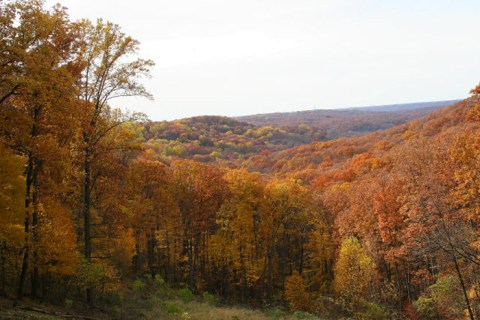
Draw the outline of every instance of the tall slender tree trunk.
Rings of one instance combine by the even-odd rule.
[[[397,261],[394,262],[395,276],[395,284],[397,291],[400,297],[403,293],[402,291],[401,284],[400,273]],[[399,301],[399,305],[398,309],[400,312],[403,308],[403,304],[402,299],[398,299]]]
[[[1,283],[0,292],[0,297],[5,297],[6,295],[6,265],[5,267],[6,261],[6,255],[7,247],[5,239],[1,244],[0,247],[0,279]]]
[[[474,314],[472,310],[470,300],[467,293],[463,277],[461,273],[455,251],[452,251],[453,255],[452,256],[457,274],[458,277],[461,285],[464,296],[465,301],[469,315],[470,320],[475,320]]]
[[[155,249],[156,245],[155,236],[155,229],[152,228],[150,232],[147,236],[147,262],[149,271],[152,278],[153,279],[155,279],[156,272],[155,255]]]
[[[167,252],[166,259],[165,276],[165,280],[168,282],[174,281],[174,278],[172,273],[172,269],[173,269],[171,265],[172,261],[171,257],[170,240],[169,236],[168,229],[169,228],[165,227],[165,232],[166,252]],[[174,256],[176,252],[175,248],[174,246],[173,255]],[[158,258],[160,261],[160,252],[158,252],[159,257]]]
[[[451,237],[451,234],[444,219],[442,217],[442,225],[446,234],[449,246],[451,251],[451,257],[454,263],[455,269],[461,286],[469,316],[470,320],[475,320],[474,314],[471,305],[468,295],[463,277],[459,266],[457,254]]]
[[[188,255],[189,275],[189,286],[192,291],[194,286],[195,281],[194,276],[194,270],[193,251],[193,241],[191,238],[187,238],[187,245]]]
[[[37,162],[31,149],[27,154],[27,166],[25,174],[26,178],[25,201],[25,219],[24,223],[25,241],[22,265],[17,293],[17,300],[21,300],[24,295],[24,289],[28,271],[30,251],[30,214],[32,203],[32,185],[35,189],[35,183],[38,189],[38,181],[36,176],[38,171],[37,168]],[[39,105],[34,107],[32,117],[32,126],[30,132],[30,138],[33,140],[38,134],[38,129],[37,122],[40,116],[42,108]],[[38,201],[37,195],[35,201]],[[37,223],[38,221],[38,214],[37,216]]]
[[[287,266],[287,257],[289,253],[288,251],[287,240],[287,233],[286,235],[287,229],[287,225],[283,224],[283,232],[281,240],[279,259],[280,259],[279,264],[279,275],[280,279],[284,280],[286,274],[285,270]]]
[[[193,276],[192,281],[192,290],[195,291],[197,290],[197,285],[196,287],[199,270],[199,256],[200,238],[200,234],[199,230],[194,232],[193,249],[193,257],[192,272]]]
[[[39,195],[38,172],[38,164],[34,170],[32,185],[33,183],[32,202],[33,211],[32,216],[32,250],[33,266],[33,270],[31,282],[32,287],[31,290],[31,294],[33,298],[40,298],[41,293],[39,291],[40,284],[40,280],[38,262],[38,244],[39,238],[38,231],[39,215],[38,217]]]
[[[245,258],[244,253],[244,249],[243,240],[240,245],[239,252],[240,250],[240,259],[242,283],[241,288],[241,297],[243,304],[246,300],[247,288],[247,275]]]
[[[138,227],[135,232],[135,253],[133,257],[133,272],[136,274],[140,274],[141,265],[140,240],[140,232]]]
[[[298,269],[300,275],[303,275],[304,266],[304,262],[305,248],[304,248],[306,241],[306,237],[304,229],[302,232],[304,233],[302,236],[302,238],[300,244],[299,262]]]
[[[409,277],[407,267],[405,261],[405,260],[402,261],[403,267],[404,279],[407,296],[407,299],[410,300],[411,300],[410,280]]]
[[[34,163],[33,158],[31,152],[28,155],[28,160],[26,172],[26,180],[25,203],[25,218],[24,222],[25,242],[23,252],[23,258],[22,265],[17,292],[17,300],[21,300],[24,295],[24,288],[28,270],[28,265],[30,250],[30,223],[31,189],[33,180],[34,170]]]
[[[84,177],[83,204],[84,226],[84,251],[86,262],[90,265],[92,261],[91,231],[91,209],[90,211],[91,203],[91,161],[90,157],[91,157],[88,137],[84,141],[88,144],[85,150],[84,169]],[[93,306],[93,288],[90,284],[86,290],[86,296],[88,306]]]
[[[266,276],[266,290],[267,298],[271,300],[272,294],[272,284],[273,280],[272,271],[273,248],[274,247],[269,247],[268,249],[266,265],[267,269]]]

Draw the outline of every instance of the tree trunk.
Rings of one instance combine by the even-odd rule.
[[[404,260],[403,262],[402,260],[403,268],[404,278],[406,291],[407,295],[407,299],[410,301],[412,299],[411,297],[410,284],[410,280],[408,274],[407,267]]]
[[[268,250],[267,257],[267,264],[266,281],[266,289],[267,299],[270,300],[272,296],[272,283],[273,279],[272,272],[272,266],[273,252],[273,248],[269,248]]]
[[[84,252],[86,261],[89,266],[92,261],[91,254],[92,256],[91,237],[91,214],[90,209],[91,205],[91,201],[90,197],[91,193],[91,169],[90,150],[88,146],[85,150],[84,169],[83,211],[84,219]],[[91,308],[94,302],[93,299],[93,288],[90,284],[86,290],[86,295],[87,303]],[[88,145],[89,141],[90,140],[85,139]]]
[[[451,251],[451,256],[454,263],[455,269],[461,286],[465,301],[469,316],[470,320],[475,320],[474,314],[472,310],[470,300],[468,296],[468,295],[464,281],[458,262],[458,260],[455,249],[452,242],[449,234],[447,230],[447,236],[449,243],[449,244]]]
[[[450,232],[446,224],[445,220],[442,219],[442,223],[448,240],[448,244],[450,248],[451,252],[451,256],[454,263],[455,268],[463,293],[468,312],[470,320],[475,320],[474,314],[472,310],[470,301],[465,285],[464,281],[458,262],[458,260],[455,248],[452,241]]]
[[[199,261],[199,257],[200,237],[200,233],[199,231],[195,231],[194,237],[193,256],[193,267],[192,272],[193,276],[192,281],[192,291],[196,291],[197,289],[197,285],[196,287],[198,277]]]
[[[456,271],[461,285],[465,300],[465,301],[467,308],[469,314],[470,320],[475,320],[475,319],[471,306],[467,291],[466,290],[465,284],[458,264],[458,260],[456,256],[455,252],[453,252],[453,258],[455,266]]]
[[[133,272],[138,275],[139,273],[140,275],[141,267],[141,254],[140,249],[141,251],[140,244],[140,229],[137,228],[137,229],[135,233],[135,253],[133,257]]]
[[[189,286],[192,291],[194,286],[195,281],[194,276],[194,271],[193,252],[193,248],[192,239],[187,239],[188,260],[189,270]]]
[[[242,303],[245,303],[246,299],[247,282],[246,267],[245,263],[243,240],[240,244],[239,249],[240,256],[241,276],[241,299]]]
[[[149,271],[151,275],[152,279],[155,279],[156,272],[155,259],[155,248],[156,244],[155,237],[155,231],[153,228],[150,233],[147,236],[147,263]]]
[[[39,195],[38,174],[38,164],[34,172],[33,177],[33,181],[32,204],[33,208],[32,219],[32,238],[33,272],[31,282],[32,280],[31,286],[32,284],[31,294],[33,298],[40,298],[41,295],[39,291],[40,284],[40,280],[38,264],[38,253],[37,249],[38,245],[38,218]]]
[[[170,240],[169,236],[168,229],[169,228],[165,227],[165,232],[166,252],[167,252],[166,257],[165,276],[165,281],[170,282],[174,281],[174,278],[172,273],[172,269],[173,269],[171,265],[172,261],[171,257]],[[173,255],[175,255],[176,251],[174,245]],[[158,255],[161,255],[159,251]],[[158,258],[160,262],[160,256]]]
[[[0,279],[1,283],[0,292],[0,297],[5,297],[6,295],[6,265],[5,267],[6,261],[6,257],[7,245],[5,239],[0,246]]]
[[[26,182],[25,205],[25,218],[24,225],[25,239],[25,243],[23,251],[23,258],[22,265],[17,292],[17,300],[21,300],[24,295],[24,289],[28,268],[29,253],[30,249],[29,247],[30,235],[30,216],[31,194],[31,189],[33,180],[34,170],[34,166],[33,159],[31,153],[29,153],[28,158],[28,162],[26,172]]]

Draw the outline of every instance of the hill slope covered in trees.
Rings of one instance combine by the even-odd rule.
[[[319,128],[324,127],[328,127],[334,135],[329,138],[334,138],[348,134],[363,134],[368,132],[380,130],[412,120],[426,115],[436,109],[458,102],[460,100],[449,100],[447,101],[442,101],[402,104],[334,109],[320,109],[304,111],[250,115],[238,117],[236,119],[259,126],[291,127],[302,124],[310,125]],[[335,134],[335,130],[339,132]]]
[[[318,141],[328,141],[336,138],[360,135],[385,129],[423,117],[439,107],[447,105],[453,101],[423,103],[384,107],[367,107],[360,110],[354,109],[305,111],[293,113],[257,115],[247,117],[235,118],[212,116],[204,116],[172,121],[155,122],[145,123],[141,132],[146,148],[151,149],[164,161],[171,161],[171,159],[193,159],[197,161],[239,165],[245,160],[255,155],[262,154],[268,157],[273,152],[289,149],[293,147]]]

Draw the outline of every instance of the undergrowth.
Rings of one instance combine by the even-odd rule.
[[[136,279],[132,285],[132,294],[120,303],[115,311],[114,317],[126,319],[137,319],[141,318],[145,319],[186,320],[292,320],[321,320],[321,319],[309,313],[297,311],[295,312],[288,312],[279,307],[274,307],[263,309],[252,309],[245,307],[224,305],[220,304],[219,298],[208,292],[204,292],[200,295],[195,295],[187,288],[174,289],[169,287],[158,275],[154,280],[144,280]]]

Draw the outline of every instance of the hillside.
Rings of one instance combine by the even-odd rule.
[[[326,171],[330,170],[333,165],[336,167],[355,156],[365,153],[381,153],[400,146],[405,142],[416,137],[433,137],[444,134],[448,130],[461,130],[464,124],[467,111],[478,103],[478,98],[470,98],[432,112],[424,117],[383,131],[375,132],[365,135],[356,137],[342,138],[325,142],[315,142],[286,150],[266,156],[256,154],[243,164],[251,170],[280,175],[294,176],[309,181],[314,177],[322,174]]]
[[[143,124],[142,134],[145,146],[154,151],[158,158],[167,161],[174,159],[192,159],[203,162],[220,162],[224,164],[239,165],[245,160],[258,155],[268,157],[271,153],[314,142],[330,140],[341,137],[348,137],[365,134],[390,128],[424,116],[452,101],[423,103],[382,107],[371,107],[348,110],[321,110],[249,116],[249,117],[232,118],[213,116],[203,116],[172,121],[154,122]]]
[[[271,126],[283,128],[288,127],[297,126],[302,124],[312,126],[316,128],[324,128],[329,139],[344,136],[351,136],[381,130],[422,117],[436,109],[458,102],[458,100],[451,100],[447,101],[443,101],[416,103],[375,106],[357,107],[353,108],[314,110],[293,112],[261,114],[238,117],[236,119],[259,126]]]
[[[285,142],[293,137],[288,130],[268,126],[261,127],[227,118],[215,117],[198,117],[165,124],[164,131],[149,128],[148,132],[152,134],[159,132],[177,142],[192,143],[200,148],[215,148],[221,140],[226,139],[233,144],[224,143],[223,152],[237,143],[252,143],[251,152],[233,162],[216,160],[215,167],[188,162],[172,163],[173,175],[189,181],[184,190],[200,187],[201,193],[213,194],[222,188],[218,170],[227,165],[233,168],[243,167],[264,174],[260,175],[242,170],[226,171],[224,178],[230,187],[226,202],[219,208],[215,217],[216,224],[210,219],[211,247],[199,244],[210,255],[218,254],[219,246],[229,248],[219,254],[234,253],[224,263],[237,263],[243,274],[253,273],[251,277],[242,279],[233,267],[225,276],[236,280],[229,289],[219,289],[223,299],[232,299],[231,293],[236,291],[241,300],[261,292],[267,295],[276,292],[295,309],[308,311],[329,319],[336,319],[343,314],[358,314],[338,305],[338,300],[328,300],[325,296],[339,291],[350,292],[350,284],[355,280],[348,275],[365,279],[373,276],[350,270],[345,274],[332,267],[341,264],[341,258],[336,251],[351,245],[362,252],[355,259],[368,259],[382,280],[398,286],[397,297],[390,301],[386,292],[376,295],[376,303],[366,305],[352,298],[360,313],[380,313],[379,319],[399,319],[401,314],[413,314],[419,317],[431,311],[414,306],[407,290],[415,293],[415,299],[421,299],[429,294],[431,282],[426,283],[421,280],[428,268],[417,253],[427,251],[444,261],[441,268],[448,270],[452,265],[438,248],[444,245],[445,230],[439,229],[437,214],[422,207],[427,203],[429,208],[438,207],[441,213],[458,196],[450,191],[465,188],[461,177],[466,162],[454,151],[463,148],[460,142],[479,130],[477,122],[479,98],[475,96],[436,110],[426,116],[382,131],[372,132],[366,135],[318,141],[287,148]],[[469,228],[462,222],[452,220],[452,231],[461,236],[458,250],[477,250],[470,245],[473,238],[465,244],[461,229]],[[261,234],[270,236],[263,238],[263,254],[272,254],[259,264],[255,240]],[[423,243],[422,234],[417,228],[429,233],[429,237],[438,238],[439,244],[432,247]],[[302,270],[304,258],[309,271],[299,278],[293,273],[285,272],[285,267]],[[285,281],[304,282],[310,289],[282,288]],[[207,291],[215,290],[216,272],[204,278]],[[426,223],[411,223],[419,214],[430,217]],[[193,193],[185,203],[204,204],[205,198],[194,199]],[[349,287],[338,289],[336,283],[343,275]],[[206,176],[197,180],[187,180],[193,171]],[[310,228],[304,241],[299,238],[302,228]],[[398,273],[393,281],[390,269],[397,263]],[[200,210],[198,223],[203,223],[204,211]],[[273,272],[272,279],[264,278],[265,272]],[[461,314],[461,307],[455,307],[453,314]],[[177,156],[188,158],[191,154],[184,153]],[[242,253],[246,245],[252,252]],[[454,212],[462,212],[463,203]],[[242,262],[243,253],[248,256],[247,260]],[[264,283],[265,289],[257,287],[259,283]],[[265,130],[266,135],[254,133]],[[387,290],[380,281],[377,285]],[[245,292],[249,287],[251,291],[249,296]],[[365,295],[374,294],[365,289]],[[273,230],[282,230],[277,235]]]

